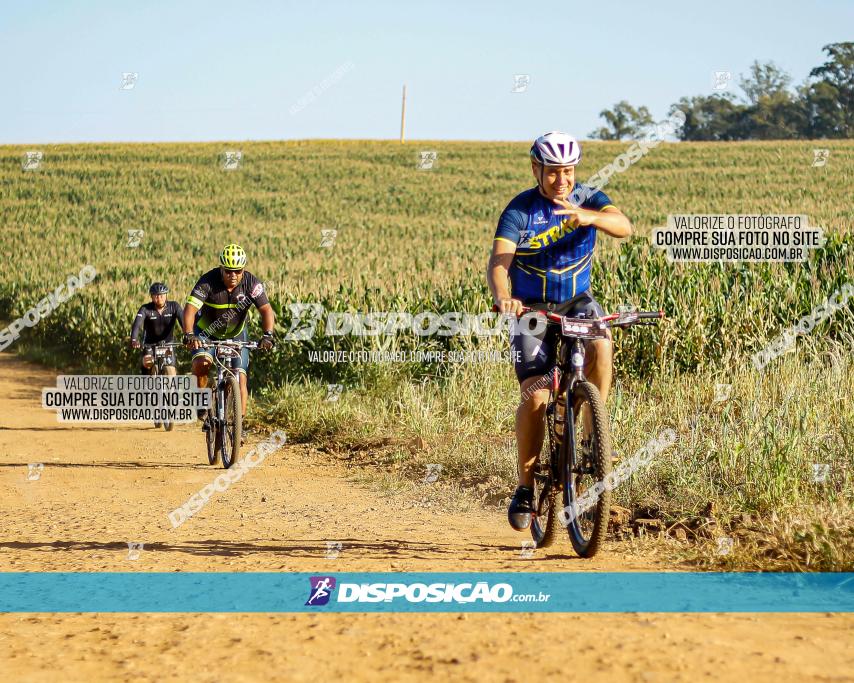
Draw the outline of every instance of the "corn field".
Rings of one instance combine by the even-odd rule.
[[[40,346],[49,357],[106,372],[135,362],[119,345],[152,280],[164,280],[181,303],[198,275],[216,265],[217,251],[227,242],[239,242],[249,252],[249,270],[267,282],[283,332],[291,326],[290,302],[316,302],[329,311],[485,312],[491,304],[483,275],[497,217],[513,195],[533,184],[524,144],[427,142],[408,144],[342,141],[223,144],[118,144],[43,146],[40,168],[24,171],[20,162],[28,148],[2,146],[1,248],[12,259],[0,277],[0,317],[15,319],[84,264],[91,263],[100,273],[97,280],[37,326],[25,330],[18,347]],[[605,190],[634,223],[635,235],[621,243],[600,235],[592,280],[594,294],[609,311],[624,303],[665,311],[669,320],[654,334],[625,334],[617,345],[617,363],[625,373],[678,372],[734,362],[757,349],[852,277],[854,143],[832,142],[826,167],[811,167],[813,142],[662,144],[625,173],[615,175]],[[832,237],[806,264],[672,264],[649,243],[649,232],[671,213],[763,213],[804,213]],[[255,386],[278,385],[296,377],[370,377],[370,368],[337,368],[305,361],[307,349],[385,347],[450,349],[505,343],[493,338],[426,338],[400,332],[393,340],[344,336],[281,345],[275,356],[256,363]],[[582,180],[624,150],[624,144],[587,142],[579,176]],[[436,150],[439,162],[430,171],[416,168],[420,150]],[[833,337],[852,329],[850,317],[840,316],[823,332]],[[444,376],[443,367],[408,367],[408,376]],[[225,171],[222,158],[228,149],[242,152],[239,168]],[[336,230],[332,245],[322,246],[323,230]],[[137,247],[128,246],[130,230],[142,231]]]
[[[272,354],[253,356],[251,420],[264,425],[285,425],[291,438],[346,445],[390,443],[376,458],[412,473],[428,458],[464,487],[508,491],[515,480],[513,410],[518,390],[509,363],[309,363],[309,351],[506,350],[505,336],[327,336],[322,333],[301,341],[282,340],[293,321],[290,303],[316,303],[328,312],[486,313],[491,307],[484,273],[498,216],[512,197],[533,184],[525,143],[414,143],[321,141],[227,144],[117,144],[43,146],[39,169],[22,170],[23,147],[0,147],[0,245],[8,263],[0,273],[0,319],[15,320],[87,263],[97,268],[98,277],[35,326],[24,329],[11,349],[62,368],[113,373],[135,369],[139,358],[122,344],[151,281],[166,281],[181,304],[198,276],[216,265],[221,246],[236,241],[248,251],[248,269],[266,282],[277,317],[280,343]],[[621,305],[665,311],[667,319],[658,326],[615,333],[615,389],[609,402],[615,443],[628,454],[668,425],[687,440],[617,495],[617,501],[634,508],[651,505],[675,519],[715,502],[722,515],[813,509],[819,504],[850,512],[854,499],[852,475],[854,306],[836,312],[760,378],[749,358],[854,278],[854,142],[795,142],[662,144],[626,172],[614,175],[604,191],[633,222],[634,234],[621,242],[599,234],[591,291],[609,313]],[[829,238],[805,263],[674,264],[650,244],[649,233],[671,214],[806,214]],[[578,176],[581,182],[625,149],[625,144],[588,142]],[[831,486],[816,486],[809,473],[817,461],[832,466]],[[715,382],[732,383],[732,401],[718,407],[711,396]],[[831,149],[826,167],[811,166],[816,144]],[[419,152],[438,152],[435,168],[418,169]],[[323,401],[329,382],[345,387],[339,402]],[[239,168],[226,170],[223,161],[227,150],[242,152]],[[414,436],[430,446],[424,454],[404,446]],[[250,333],[257,332],[257,314],[250,313]]]

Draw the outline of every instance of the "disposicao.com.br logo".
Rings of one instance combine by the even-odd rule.
[[[309,578],[310,584],[309,598],[305,604],[310,606],[327,605],[334,593],[336,603],[390,603],[398,600],[410,603],[448,603],[463,604],[486,603],[527,602],[547,602],[551,594],[515,594],[511,585],[507,583],[499,583],[491,584],[487,581],[454,583],[437,582],[428,584],[423,582],[404,583],[400,582],[386,583],[337,583],[335,577],[327,576],[315,576]]]

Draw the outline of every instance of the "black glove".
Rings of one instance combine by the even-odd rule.
[[[184,345],[191,348],[191,344],[195,341],[198,341],[198,336],[192,333],[185,333],[183,337],[183,341]]]
[[[272,349],[275,345],[275,341],[272,332],[265,332],[262,337],[259,343],[259,349],[267,351]]]

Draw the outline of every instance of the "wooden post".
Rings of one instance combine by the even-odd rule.
[[[406,103],[406,84],[403,85],[402,106],[401,118],[400,141],[402,145],[405,141],[405,125]]]

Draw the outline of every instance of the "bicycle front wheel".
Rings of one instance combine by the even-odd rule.
[[[563,452],[563,499],[565,508],[562,514],[572,545],[579,556],[587,558],[594,556],[603,543],[607,532],[611,500],[611,491],[605,489],[606,478],[611,470],[611,440],[609,419],[598,389],[590,382],[584,381],[576,384],[573,391],[571,407],[567,405],[568,411],[565,439],[561,445]]]
[[[158,368],[156,361],[149,372],[149,376],[155,376],[159,375]],[[154,422],[155,429],[161,428],[161,423],[158,421]]]
[[[233,375],[225,379],[224,398],[224,421],[220,426],[221,452],[223,467],[227,469],[231,467],[239,456],[242,428],[241,399],[239,381],[237,377]]]
[[[171,431],[174,427],[174,422],[167,420],[163,421],[163,427],[166,432]],[[169,366],[165,365],[160,369],[160,373],[167,376],[175,376],[175,371],[173,371],[171,375],[168,371]]]
[[[217,412],[216,399],[217,391],[212,391],[212,402],[205,420],[207,428],[205,432],[208,461],[210,465],[215,465],[219,458],[220,445],[218,442],[219,429],[215,417]]]

